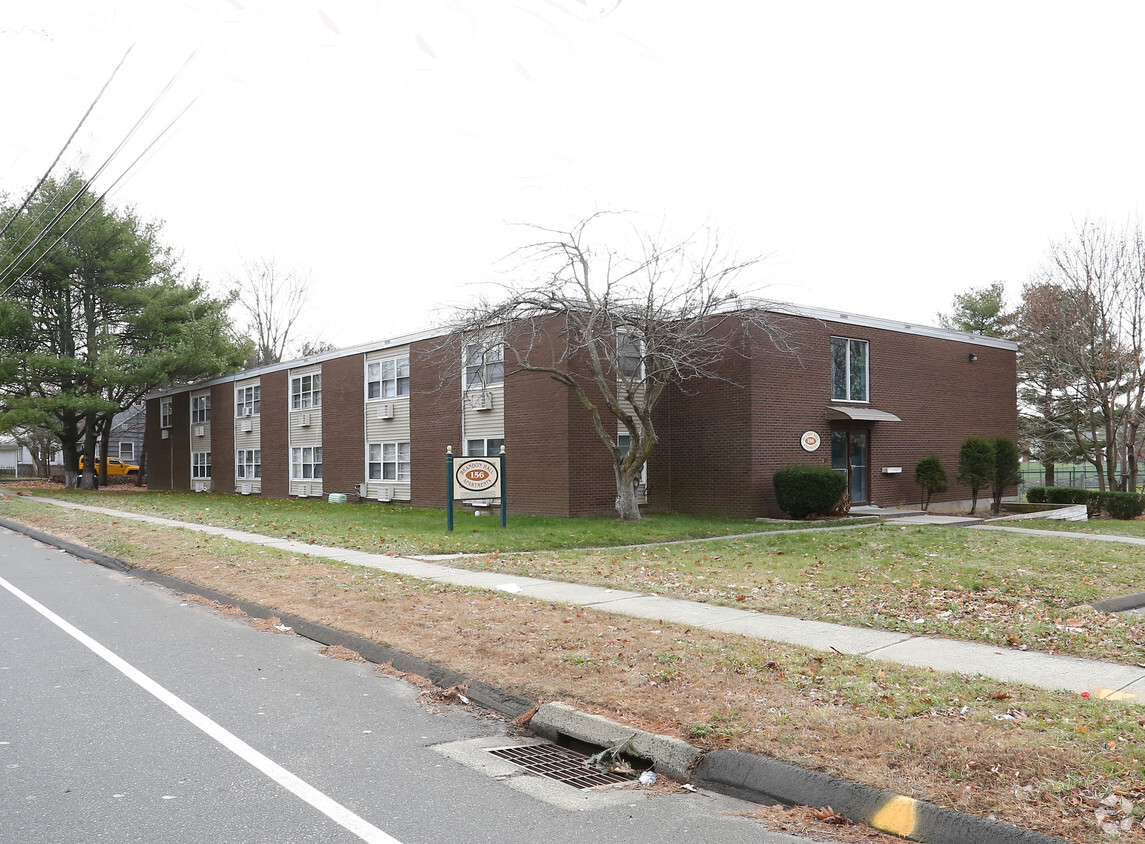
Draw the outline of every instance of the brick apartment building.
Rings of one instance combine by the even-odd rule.
[[[445,447],[460,455],[487,456],[506,446],[509,512],[574,516],[612,514],[616,488],[610,460],[575,393],[546,375],[514,370],[494,352],[469,358],[443,356],[441,335],[427,333],[332,352],[160,392],[147,399],[145,451],[150,488],[317,498],[336,491],[364,501],[394,501],[429,507],[445,505]],[[778,515],[771,481],[775,469],[798,463],[820,463],[848,473],[853,502],[892,506],[918,504],[913,467],[926,456],[939,455],[952,482],[942,501],[968,499],[970,491],[953,483],[960,444],[968,436],[1017,438],[1016,345],[1008,341],[829,310],[791,306],[771,315],[785,329],[793,351],[781,351],[756,335],[729,351],[722,364],[722,378],[665,392],[655,412],[660,442],[649,463],[642,495],[649,509],[749,517]]]

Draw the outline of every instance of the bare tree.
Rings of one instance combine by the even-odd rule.
[[[247,365],[253,367],[280,362],[288,354],[292,335],[309,299],[311,279],[309,275],[295,270],[281,270],[272,259],[257,259],[243,263],[243,278],[232,281],[237,298],[237,306],[246,318],[247,329],[255,345],[254,355]]]
[[[1130,483],[1136,487],[1138,472],[1135,447],[1140,436],[1145,385],[1145,267],[1140,226],[1117,227],[1086,221],[1070,236],[1051,245],[1044,264],[1024,291],[1017,336],[1029,344],[1022,358],[1035,365],[1037,378],[1033,386],[1042,393],[1036,403],[1050,435],[1056,427],[1097,471],[1100,490],[1119,486],[1118,471],[1123,467]]]
[[[451,334],[453,349],[464,349],[468,362],[504,359],[506,366],[545,374],[573,391],[589,415],[595,432],[611,456],[617,489],[616,510],[622,520],[641,518],[636,489],[644,467],[658,442],[653,411],[668,385],[713,378],[724,380],[718,363],[760,336],[777,345],[784,345],[783,334],[760,301],[743,299],[731,286],[744,271],[758,263],[759,257],[742,259],[724,247],[717,233],[709,230],[678,240],[638,230],[628,215],[601,212],[580,221],[568,231],[531,227],[542,239],[513,253],[516,263],[513,274],[525,280],[503,285],[498,298],[482,300],[458,314]]]

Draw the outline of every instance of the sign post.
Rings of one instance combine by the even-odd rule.
[[[452,532],[454,525],[454,502],[460,500],[467,500],[499,498],[501,503],[500,512],[502,529],[507,525],[507,504],[505,492],[505,473],[506,457],[504,445],[496,458],[483,458],[471,457],[455,458],[449,445],[446,456],[447,484],[447,528]]]

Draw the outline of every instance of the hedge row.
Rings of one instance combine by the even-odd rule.
[[[811,515],[829,515],[846,493],[847,474],[821,465],[799,465],[775,471],[773,478],[778,507],[792,519],[803,519]]]
[[[1104,510],[1111,517],[1117,519],[1132,519],[1145,514],[1145,495],[1138,493],[1110,491],[1104,492],[1067,487],[1031,487],[1027,492],[1027,500],[1031,503],[1086,504],[1089,517],[1099,516]]]

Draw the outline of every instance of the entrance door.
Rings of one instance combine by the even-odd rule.
[[[869,435],[867,431],[832,431],[832,468],[846,472],[852,505],[868,504],[869,495],[868,488],[868,467]]]

